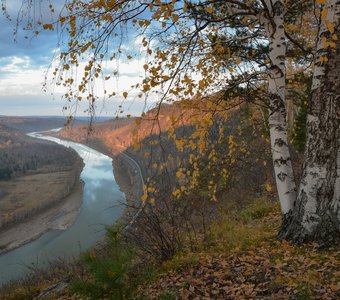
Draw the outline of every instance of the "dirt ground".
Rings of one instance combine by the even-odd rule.
[[[0,231],[0,254],[16,248],[37,238],[45,232],[51,229],[64,229],[73,223],[78,213],[81,206],[82,200],[83,185],[77,177],[76,184],[72,184],[75,174],[74,170],[24,176],[10,181],[4,181],[0,182],[0,223],[4,224],[6,218],[10,218],[15,221],[9,226],[3,227]]]

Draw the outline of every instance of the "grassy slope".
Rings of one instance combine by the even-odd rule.
[[[277,241],[276,235],[280,221],[280,215],[278,206],[270,201],[262,199],[256,199],[253,203],[238,211],[229,212],[224,215],[222,222],[213,223],[211,227],[211,237],[209,241],[198,243],[196,251],[182,252],[169,261],[163,264],[155,282],[139,290],[149,299],[340,299],[340,273],[338,267],[340,263],[340,249],[319,250],[316,245],[294,246],[284,241]]]
[[[128,266],[130,262],[133,267],[127,270],[122,281],[126,295],[130,294],[131,299],[306,299],[340,299],[340,274],[338,268],[340,261],[340,249],[319,250],[316,245],[294,246],[286,242],[278,241],[276,235],[280,220],[278,205],[267,199],[261,197],[243,208],[222,213],[222,219],[217,223],[211,223],[209,239],[196,241],[194,250],[188,248],[178,253],[171,259],[160,264],[154,263],[147,265],[134,264],[128,256],[121,256]],[[57,285],[60,279],[79,278],[81,267],[60,262],[55,265],[50,274],[38,272],[34,281],[21,282],[0,292],[0,299],[31,299],[53,283]],[[85,296],[76,295],[59,283],[61,290],[49,295],[50,299],[86,299]],[[107,299],[120,299],[114,296],[115,290],[103,285],[102,289],[106,291]],[[143,278],[136,283],[137,274],[143,274]],[[107,271],[115,269],[117,265],[112,264]],[[112,252],[111,257],[116,257],[116,263],[119,258]],[[78,287],[77,292],[84,292],[84,289]],[[87,282],[91,282],[92,276],[87,277]],[[93,297],[89,299],[104,299]],[[99,261],[101,257],[94,258]]]

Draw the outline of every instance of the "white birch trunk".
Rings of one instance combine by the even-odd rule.
[[[282,1],[278,0],[266,1],[270,16],[266,17],[265,26],[269,41],[269,52],[270,66],[268,78],[268,89],[270,100],[270,113],[269,122],[272,156],[274,168],[276,184],[283,218],[292,211],[296,197],[296,189],[288,144],[287,133],[287,127],[285,103],[285,83],[286,71],[285,67],[286,53],[286,44],[284,28],[284,6]]]
[[[284,231],[280,233],[281,237],[290,239],[297,242],[303,242],[311,240],[329,244],[340,241],[340,213],[339,182],[340,118],[340,32],[339,28],[340,8],[340,2],[336,0],[327,0],[324,9],[327,18],[323,18],[319,34],[313,78],[312,93],[307,120],[307,139],[302,177],[299,189],[296,206],[293,213],[292,221]],[[333,25],[336,32],[331,32]],[[332,35],[336,33],[337,39]]]

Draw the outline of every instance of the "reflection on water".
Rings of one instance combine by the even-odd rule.
[[[83,203],[79,214],[74,224],[69,227],[65,231],[55,230],[47,232],[38,239],[28,244],[0,256],[0,282],[4,283],[9,280],[20,276],[28,272],[27,266],[33,264],[43,265],[50,261],[59,257],[64,258],[68,258],[77,255],[82,251],[94,245],[97,240],[105,234],[105,226],[111,225],[118,219],[124,208],[125,199],[123,194],[115,181],[112,169],[112,159],[88,147],[77,143],[61,140],[57,138],[44,136],[36,133],[29,135],[56,142],[67,147],[72,147],[83,158],[85,165],[83,170],[80,176],[84,183]]]

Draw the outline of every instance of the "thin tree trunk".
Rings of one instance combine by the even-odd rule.
[[[286,72],[285,68],[286,50],[286,45],[284,27],[284,6],[282,1],[276,0],[272,1],[266,1],[269,15],[267,19],[266,29],[269,40],[269,49],[270,67],[268,79],[268,90],[270,99],[270,111],[269,124],[272,156],[274,168],[276,184],[284,223],[294,206],[294,202],[296,198],[296,189],[291,161],[290,152],[288,147],[286,114],[285,103],[285,82]]]
[[[336,0],[328,0],[324,8],[324,15],[320,29],[314,73],[311,99],[308,110],[307,125],[307,139],[302,176],[296,204],[288,226],[281,229],[279,236],[298,243],[310,241],[314,241],[324,244],[333,244],[340,241],[340,205],[339,188],[340,182],[339,178],[340,122],[340,32],[339,24],[340,12],[340,2]],[[333,25],[336,30],[333,32]]]

